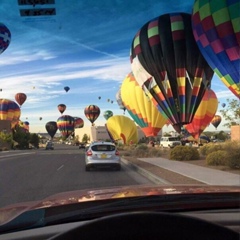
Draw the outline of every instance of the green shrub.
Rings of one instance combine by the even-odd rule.
[[[215,152],[219,150],[223,150],[223,145],[225,144],[219,143],[221,144],[215,143],[211,143],[206,145],[208,146],[206,150],[206,155],[210,154],[211,153]]]
[[[145,144],[140,144],[136,146],[136,149],[139,149],[147,151],[148,150],[148,146]]]
[[[207,155],[206,159],[206,163],[209,165],[216,166],[220,165],[223,166],[229,165],[226,163],[228,162],[226,158],[227,154],[228,153],[224,150],[218,150],[215,152],[211,152],[211,153]]]
[[[209,144],[206,144],[204,145],[199,148],[199,152],[202,156],[206,156],[207,154],[207,150],[209,146]]]
[[[173,148],[170,153],[170,159],[173,160],[178,160],[182,161],[189,160],[196,160],[200,158],[199,153],[197,149],[193,147],[187,146],[177,146]]]

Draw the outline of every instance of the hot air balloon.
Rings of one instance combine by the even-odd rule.
[[[58,129],[57,122],[53,121],[49,121],[51,122],[47,122],[45,126],[46,129],[48,133],[51,137],[52,139],[56,133]]]
[[[18,93],[15,95],[15,99],[17,103],[21,106],[22,106],[22,104],[26,101],[27,97],[25,93]]]
[[[58,107],[59,112],[62,114],[66,109],[66,105],[64,104],[59,104]]]
[[[30,122],[26,121],[24,122],[23,123],[23,128],[28,131],[26,132],[29,132],[29,123]]]
[[[121,90],[120,88],[116,94],[116,100],[120,109],[124,110],[124,114],[126,109],[126,108],[123,104],[121,96]]]
[[[68,86],[65,86],[64,89],[67,93],[70,89]]]
[[[0,120],[9,120],[11,123],[11,128],[13,129],[17,124],[19,120],[21,113],[19,105],[15,102],[7,99],[0,99]]]
[[[166,124],[167,120],[166,116],[163,116],[154,105],[152,101],[150,101],[136,81],[136,80],[132,73],[129,73],[124,80],[121,87],[121,96],[123,104],[134,121],[140,126],[146,137],[156,136],[163,126]]]
[[[225,103],[222,103],[222,104],[223,109],[226,105]]]
[[[84,113],[86,117],[92,124],[93,127],[95,121],[98,117],[100,114],[100,108],[98,106],[94,105],[90,105],[88,106],[84,109]]]
[[[106,110],[103,114],[104,117],[107,121],[108,119],[109,118],[113,116],[113,112],[110,110]]]
[[[197,110],[191,123],[188,124],[184,126],[189,133],[196,139],[198,139],[207,126],[210,124],[216,113],[218,106],[218,101],[216,95],[213,90],[209,89],[205,93],[203,98]]]
[[[172,13],[170,14],[165,14],[146,23],[139,31],[133,39],[130,58],[132,71],[136,79],[140,86],[146,93],[158,108],[160,112],[164,112],[177,131],[181,133],[181,126],[191,122],[204,94],[212,79],[213,72],[201,54],[193,36],[191,24],[191,15],[184,13]]]
[[[230,90],[234,95],[240,98],[240,73],[239,69],[240,63],[240,30],[239,26],[240,12],[240,0],[233,1],[225,0],[196,0],[194,4],[192,18],[193,33],[196,41],[201,52],[209,64],[222,81]]]
[[[74,126],[75,122],[73,117],[68,115],[64,115],[60,116],[57,120],[57,126],[63,137],[68,138],[74,131]]]
[[[84,124],[84,122],[82,118],[78,117],[74,117],[75,122],[74,123],[74,127],[77,128],[83,128]]]
[[[107,120],[106,126],[107,130],[110,134],[112,139],[115,141],[121,140],[124,144],[137,143],[138,141],[138,134],[137,127],[133,121],[129,118],[125,116],[121,115],[114,115]]]
[[[8,28],[2,23],[0,23],[0,54],[4,52],[8,47],[11,41],[11,34]]]
[[[212,120],[211,123],[216,129],[217,129],[217,128],[221,122],[221,120],[222,120],[220,115],[215,115]]]
[[[39,117],[39,120],[42,120],[42,117]]]
[[[98,98],[100,101],[101,97],[101,96],[99,96]]]

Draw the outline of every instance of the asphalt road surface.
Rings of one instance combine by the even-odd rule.
[[[101,169],[88,172],[85,171],[84,150],[77,149],[79,147],[60,144],[55,144],[55,150],[49,150],[42,149],[34,150],[20,150],[4,152],[0,152],[0,208],[4,207],[10,204],[21,202],[40,200],[57,193],[69,191],[101,188],[119,186],[143,184],[148,184],[152,182],[122,164],[122,171],[116,171],[109,169]]]

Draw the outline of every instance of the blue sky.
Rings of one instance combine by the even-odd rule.
[[[10,45],[0,56],[0,94],[0,98],[7,98],[13,100],[16,93],[22,92],[27,94],[27,99],[21,109],[21,121],[30,121],[30,132],[46,132],[45,125],[48,121],[56,121],[61,114],[57,109],[58,104],[63,103],[68,106],[64,114],[83,118],[87,127],[91,125],[84,115],[84,108],[90,104],[95,104],[101,108],[101,115],[96,121],[96,125],[102,125],[106,122],[102,115],[105,110],[112,110],[115,115],[124,113],[118,106],[115,97],[122,81],[131,70],[129,55],[131,43],[134,36],[144,23],[162,14],[172,12],[186,12],[191,13],[193,0],[186,0],[182,1],[176,0],[128,0],[106,0],[102,1],[94,0],[55,0],[55,4],[51,6],[56,8],[56,15],[48,17],[21,17],[18,11],[24,7],[18,5],[18,0],[0,0],[0,22],[8,27],[12,35]],[[215,75],[212,81],[212,88],[216,93],[220,103],[225,102],[227,97],[236,98]],[[69,93],[64,91],[65,85],[70,87]],[[37,5],[36,8],[43,8],[47,5]],[[205,130],[215,130],[212,125]],[[107,99],[113,100],[114,103],[108,102]],[[169,127],[165,130],[169,131],[173,128]],[[42,117],[41,122],[38,117]]]

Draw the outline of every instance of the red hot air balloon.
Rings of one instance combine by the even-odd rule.
[[[88,106],[84,109],[84,113],[86,117],[92,124],[93,127],[95,121],[98,117],[100,114],[100,108],[98,106],[94,105],[90,105]]]
[[[6,50],[10,43],[11,39],[11,34],[8,28],[2,23],[0,23],[0,54],[4,52]]]
[[[22,104],[26,101],[27,97],[25,93],[18,93],[15,95],[15,99],[17,103],[21,106],[22,106]]]
[[[211,81],[213,75],[213,71],[207,63],[200,52],[193,36],[191,22],[191,15],[184,13],[173,13],[162,15],[146,23],[139,31],[133,39],[130,58],[132,71],[138,83],[158,108],[160,112],[164,112],[167,117],[171,122],[174,128],[181,132],[181,126],[191,122],[205,92]]]
[[[59,103],[58,108],[59,111],[62,115],[63,113],[66,109],[66,105],[64,104],[60,104]]]
[[[75,128],[83,128],[84,124],[84,122],[82,118],[78,117],[74,117],[75,122],[74,125]]]

